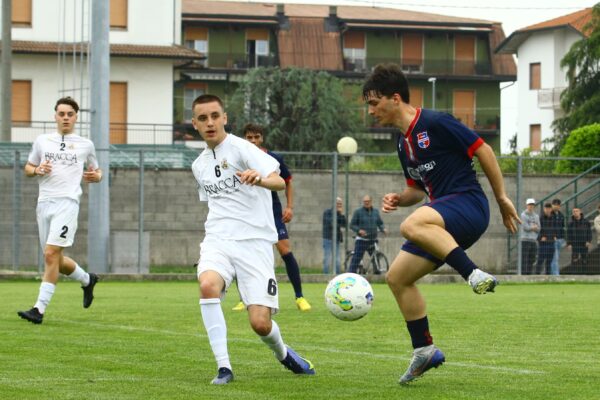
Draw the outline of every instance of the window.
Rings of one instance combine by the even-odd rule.
[[[350,71],[366,71],[366,40],[364,32],[352,31],[347,31],[343,37],[343,54],[345,66],[345,70]]]
[[[12,0],[12,15],[11,19],[13,24],[18,25],[31,26],[32,22],[32,0]]]
[[[456,74],[467,75],[471,75],[475,73],[475,37],[471,36],[455,35],[455,66],[454,70]]]
[[[109,100],[110,112],[110,129],[109,138],[110,144],[127,144],[127,82],[110,82],[110,96]]]
[[[261,66],[270,66],[269,53],[269,32],[267,29],[257,28],[247,28],[246,33],[247,65],[249,68]]]
[[[405,33],[402,36],[402,60],[401,67],[404,72],[413,73],[421,73],[423,64],[423,34]]]
[[[530,125],[530,149],[533,151],[540,151],[541,149],[541,125],[539,124],[534,124]]]
[[[185,46],[193,49],[201,53],[206,56],[208,56],[208,29],[203,27],[187,27],[185,31],[184,36]],[[208,65],[208,58],[205,59],[198,62],[205,67],[209,66]]]
[[[530,66],[530,90],[537,90],[541,89],[541,64],[539,63],[531,63]]]
[[[12,83],[12,96],[13,96],[11,109],[12,121],[15,126],[29,126],[31,121],[31,81],[27,80],[14,80]]]
[[[419,87],[409,87],[410,105],[411,105],[416,108],[419,108],[423,106],[423,89]]]
[[[472,90],[455,90],[453,93],[453,113],[456,118],[468,127],[472,129],[474,128],[475,112],[475,92]]]
[[[184,88],[184,120],[187,122],[191,122],[192,118],[192,111],[191,106],[194,100],[199,96],[207,92],[207,83],[187,83]]]
[[[120,29],[127,29],[128,13],[128,0],[110,0],[110,27]]]

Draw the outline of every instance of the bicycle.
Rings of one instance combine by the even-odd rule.
[[[368,260],[365,267],[364,258],[360,261],[356,273],[363,275],[370,274],[383,274],[389,270],[389,263],[387,258],[383,252],[379,249],[378,240],[375,240],[367,249],[364,253],[368,255]],[[347,250],[346,257],[344,263],[344,270],[348,272],[354,254],[354,250]]]

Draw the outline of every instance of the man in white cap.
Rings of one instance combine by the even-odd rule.
[[[522,265],[522,275],[531,274],[533,271],[533,265],[535,262],[537,251],[537,240],[540,229],[540,220],[539,216],[535,211],[535,199],[529,197],[526,201],[526,210],[521,213],[521,225]]]

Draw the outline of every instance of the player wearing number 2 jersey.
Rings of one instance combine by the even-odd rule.
[[[71,97],[58,99],[55,107],[56,133],[40,135],[34,142],[25,167],[25,174],[29,177],[37,177],[39,184],[39,192],[37,208],[37,218],[40,244],[44,251],[45,270],[36,303],[30,310],[17,312],[20,317],[36,324],[42,323],[46,308],[54,294],[59,272],[81,282],[84,294],[83,305],[87,309],[93,302],[93,291],[98,279],[95,274],[86,272],[72,259],[63,255],[64,248],[70,247],[73,243],[76,232],[80,198],[82,193],[81,180],[91,183],[100,182],[103,173],[98,167],[93,142],[73,133],[79,107]]]
[[[278,291],[274,270],[273,243],[277,242],[270,191],[285,189],[285,182],[279,175],[279,163],[251,143],[225,132],[226,117],[220,97],[208,94],[199,96],[192,104],[193,117],[192,122],[208,146],[193,163],[192,172],[198,184],[200,201],[208,201],[208,213],[205,225],[206,235],[200,246],[200,258],[198,264],[198,277],[200,289],[200,309],[211,347],[217,363],[218,373],[211,383],[219,385],[227,384],[234,379],[227,346],[227,331],[220,298],[236,277],[241,300],[247,305],[251,327],[285,367],[298,374],[314,374],[313,365],[284,344],[278,325],[270,318],[278,309]]]
[[[428,195],[430,202],[419,207],[403,221],[400,227],[402,235],[407,239],[390,268],[386,278],[406,322],[414,350],[410,365],[400,379],[400,383],[405,384],[419,377],[428,370],[443,364],[445,355],[434,345],[430,332],[424,299],[415,285],[416,281],[446,263],[459,272],[477,294],[493,291],[498,282],[493,276],[479,269],[466,254],[465,250],[478,240],[487,228],[489,221],[489,204],[477,180],[471,157],[476,156],[491,185],[502,215],[505,226],[512,232],[516,232],[516,222],[520,222],[515,209],[505,192],[502,174],[492,149],[475,133],[448,114],[415,108],[410,105],[408,82],[398,65],[378,65],[363,86],[363,95],[368,105],[369,114],[377,118],[382,125],[393,125],[399,129],[397,148],[406,179],[406,188],[400,193],[389,193],[383,197],[382,212],[391,212],[400,207],[416,205]]]

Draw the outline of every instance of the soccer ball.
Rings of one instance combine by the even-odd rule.
[[[353,273],[344,273],[333,278],[329,283],[325,291],[325,297],[326,305],[330,312],[337,318],[344,321],[352,321],[357,320],[365,316],[371,308],[374,297],[372,288],[368,281],[360,275]]]

